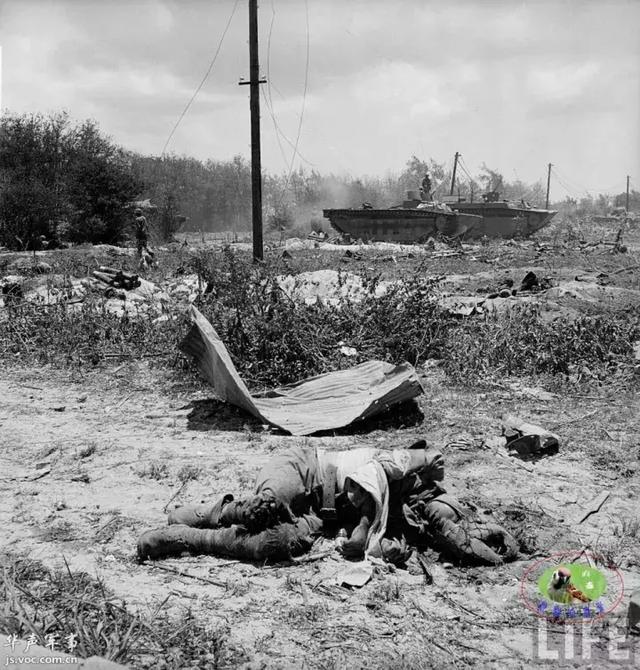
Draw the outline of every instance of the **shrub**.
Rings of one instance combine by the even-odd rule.
[[[201,256],[195,262],[208,286],[208,294],[198,305],[224,341],[241,376],[253,387],[264,387],[295,382],[305,377],[350,366],[360,361],[375,358],[395,363],[408,360],[414,364],[438,353],[449,321],[435,301],[434,283],[419,269],[403,282],[392,285],[382,297],[375,296],[380,275],[361,274],[365,292],[360,302],[351,302],[347,297],[337,298],[336,304],[320,301],[310,304],[292,299],[283,293],[277,282],[277,264],[252,265],[241,260],[230,250],[214,263]],[[340,350],[342,342],[357,350],[357,356],[347,357]]]
[[[487,316],[483,321],[463,321],[449,333],[450,343],[443,360],[444,369],[456,381],[462,382],[489,376],[548,375],[568,375],[574,372],[583,372],[595,379],[605,379],[631,360],[633,353],[633,342],[640,337],[640,321],[637,316],[625,313],[583,316],[571,321],[559,319],[549,323],[543,321],[536,306],[523,306],[511,310],[508,314]]]

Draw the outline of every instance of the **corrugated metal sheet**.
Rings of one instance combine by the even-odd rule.
[[[201,373],[213,386],[221,399],[240,407],[263,421],[296,435],[305,435],[346,426],[356,420],[370,417],[392,405],[419,396],[423,391],[414,368],[408,363],[395,366],[382,361],[369,361],[349,369],[320,375],[267,393],[259,397],[252,396],[236,370],[223,343],[212,326],[195,307],[191,307],[192,328],[180,348],[194,357]]]

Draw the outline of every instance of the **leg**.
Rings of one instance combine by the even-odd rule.
[[[281,524],[252,535],[244,527],[235,525],[227,528],[211,529],[192,528],[184,525],[174,525],[161,529],[144,533],[138,541],[138,559],[142,561],[149,559],[157,559],[173,556],[178,556],[184,552],[237,558],[255,561],[272,561],[285,560],[305,553],[312,545],[312,535],[318,532],[322,522],[312,514],[297,520],[295,524]]]
[[[288,506],[294,515],[298,516],[306,513],[315,505],[314,497],[322,497],[319,493],[322,483],[319,479],[319,470],[317,458],[314,449],[292,448],[283,454],[272,458],[259,472],[256,479],[256,494],[261,496],[274,498]]]
[[[215,504],[191,505],[181,507],[171,513],[168,519],[169,525],[182,524],[195,528],[213,528],[240,525],[252,533],[283,523],[293,523],[295,518],[311,511],[313,492],[318,486],[317,469],[317,461],[314,450],[295,448],[283,454],[270,459],[258,474],[256,484],[256,496],[236,501],[229,494]]]
[[[233,495],[227,494],[217,502],[212,504],[188,505],[182,506],[172,511],[168,517],[168,525],[180,524],[196,528],[217,528],[221,523],[220,518],[224,508],[233,501]]]
[[[280,523],[293,523],[296,518],[309,513],[315,506],[314,501],[320,486],[318,475],[318,466],[315,450],[309,449],[294,448],[282,454],[271,458],[258,474],[256,481],[256,495],[249,499],[233,502],[226,506],[221,515],[220,524],[226,526],[237,524],[243,525],[253,533]]]

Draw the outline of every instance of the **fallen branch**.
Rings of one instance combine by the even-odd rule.
[[[495,454],[496,453],[511,463],[513,463],[529,472],[530,473],[534,472],[534,468],[531,467],[522,462],[518,459],[509,455],[509,454],[504,452],[504,446],[495,450]]]
[[[579,524],[583,523],[587,518],[593,514],[597,513],[602,507],[611,494],[608,492],[604,492],[593,501],[591,507],[587,511],[583,517],[578,521],[578,525]]]
[[[334,553],[334,549],[331,549],[320,552],[299,558],[293,558],[292,561],[295,564],[303,564],[311,562],[325,558],[329,556]]]
[[[191,574],[177,569],[162,565],[158,564],[154,564],[153,567],[176,575],[197,580],[217,586],[227,589],[227,583]]]
[[[626,267],[610,272],[610,274],[618,274],[623,272],[635,270],[640,268],[640,264],[636,264],[638,265],[634,265]]]
[[[114,358],[121,357],[134,358],[138,359],[139,358],[154,357],[168,355],[176,352],[166,351],[161,352],[147,353],[110,353],[102,354],[103,358]]]
[[[567,420],[559,423],[553,424],[554,428],[555,428],[579,421],[581,421],[592,416],[596,414],[600,410],[594,410],[584,415]]]
[[[168,507],[175,498],[177,498],[184,489],[188,483],[189,483],[190,479],[185,479],[179,488],[169,500],[166,504],[163,509],[163,511],[166,515]]]

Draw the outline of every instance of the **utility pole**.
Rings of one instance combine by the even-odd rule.
[[[452,177],[450,191],[450,196],[452,196],[454,192],[454,187],[456,176],[457,165],[458,159],[460,155],[458,151],[457,153],[456,151],[454,159],[454,163]]]
[[[630,177],[631,176],[627,175],[626,180],[626,200],[625,209],[628,215],[629,211],[629,201],[630,181]]]
[[[548,165],[547,190],[546,191],[546,200],[545,209],[548,209],[549,205],[550,185],[551,171],[552,165],[550,162]]]
[[[259,70],[258,37],[258,13],[257,0],[249,0],[249,37],[250,77],[249,82],[239,81],[240,85],[250,85],[251,154],[252,208],[253,254],[254,262],[261,261],[263,257],[262,193],[261,164],[260,129],[259,85],[266,82],[266,79],[260,79]]]

